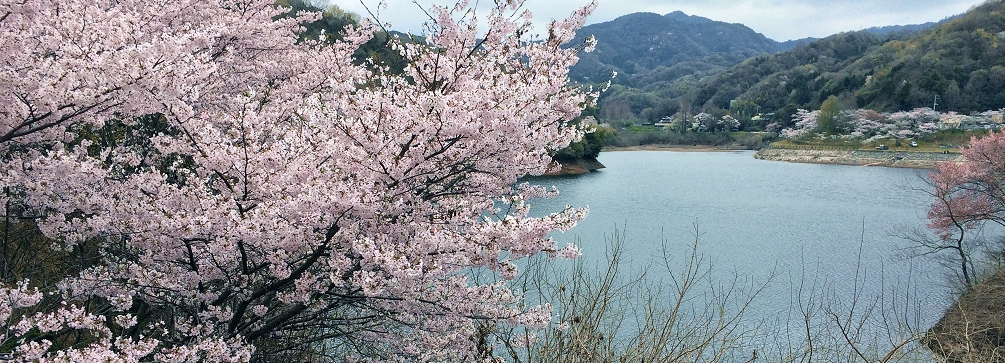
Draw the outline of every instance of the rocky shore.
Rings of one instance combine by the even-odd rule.
[[[545,175],[550,176],[573,175],[585,174],[596,170],[605,168],[606,167],[595,158],[591,157],[582,157],[584,158],[557,160],[562,169],[546,173]]]
[[[880,151],[846,150],[809,150],[787,149],[769,149],[761,149],[753,156],[758,159],[805,163],[833,164],[850,165],[899,167],[910,168],[933,168],[937,162],[959,160],[960,154],[949,154],[926,152]]]

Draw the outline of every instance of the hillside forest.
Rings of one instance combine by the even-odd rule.
[[[782,51],[786,44],[772,41],[739,24],[727,24],[676,13],[661,17],[643,14],[633,14],[609,23],[586,26],[580,36],[594,35],[598,40],[596,55],[588,55],[570,73],[581,82],[600,84],[600,75],[617,73],[607,91],[602,94],[597,111],[598,120],[618,128],[634,124],[654,124],[667,117],[687,119],[702,112],[721,118],[727,114],[740,122],[737,131],[763,131],[771,122],[787,128],[794,126],[793,116],[801,109],[816,110],[831,96],[835,96],[841,109],[865,109],[881,112],[908,111],[924,107],[967,114],[1005,108],[1005,9],[1005,3],[993,1],[975,7],[966,13],[926,27],[909,27],[894,31],[873,29],[837,34],[823,39],[794,42],[792,49]],[[652,36],[650,48],[622,44],[625,38],[639,39],[648,27],[667,35]],[[692,37],[680,38],[672,30],[690,26]],[[634,28],[616,27],[623,19],[638,25]],[[605,39],[614,44],[605,47]]]

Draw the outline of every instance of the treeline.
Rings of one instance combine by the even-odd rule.
[[[696,82],[699,78],[724,71],[754,56],[779,52],[787,46],[767,38],[745,26],[716,21],[697,16],[690,16],[679,11],[664,15],[649,13],[630,14],[609,22],[586,26],[578,32],[576,45],[592,35],[598,41],[595,52],[580,54],[581,59],[570,71],[571,80],[578,83],[599,85],[609,81],[611,85],[602,96],[597,114],[598,120],[618,126],[640,123],[653,123],[677,111],[678,99],[689,91],[688,85]]]

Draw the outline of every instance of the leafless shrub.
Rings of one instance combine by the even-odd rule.
[[[513,284],[523,288],[530,303],[553,303],[556,315],[554,323],[542,330],[520,330],[498,325],[483,325],[478,337],[497,359],[517,363],[688,362],[763,362],[767,363],[858,362],[866,363],[919,362],[1005,362],[1005,308],[1005,270],[995,275],[1001,282],[978,299],[962,299],[932,330],[926,327],[918,285],[931,282],[892,278],[882,269],[872,272],[863,266],[861,245],[852,281],[832,281],[825,271],[804,264],[800,275],[791,277],[792,310],[788,319],[781,315],[777,326],[767,326],[746,313],[774,275],[761,282],[736,274],[731,279],[717,280],[722,274],[714,270],[711,258],[701,252],[697,231],[695,240],[684,249],[676,249],[664,240],[660,262],[633,270],[625,259],[625,235],[616,233],[608,239],[607,264],[598,269],[579,261],[565,269],[544,261],[531,261],[523,278]],[[837,282],[852,284],[850,290],[836,288]],[[974,309],[986,309],[981,316],[975,315]]]
[[[624,260],[624,235],[617,233],[608,240],[607,267],[595,271],[584,263],[578,262],[568,270],[556,269],[553,264],[531,264],[522,282],[525,292],[555,305],[557,319],[552,325],[540,332],[496,328],[493,332],[509,360],[522,363],[665,362],[740,362],[757,356],[744,345],[757,328],[742,318],[756,296],[767,286],[767,282],[758,282],[738,274],[723,282],[714,278],[712,260],[701,252],[696,229],[695,239],[684,253],[663,241],[661,262],[639,270],[637,274],[627,275]],[[679,265],[674,257],[678,255],[684,256]]]
[[[841,292],[835,288],[832,282],[818,273],[807,276],[805,263],[800,277],[793,282],[793,294],[798,316],[789,322],[788,344],[783,347],[766,347],[766,362],[804,363],[817,362],[859,362],[868,363],[907,362],[932,362],[931,353],[921,347],[919,340],[923,333],[920,299],[917,292],[917,284],[909,279],[905,281],[888,281],[884,271],[872,272],[862,268],[862,245],[860,245],[851,291]],[[880,291],[876,294],[868,294],[867,291]],[[908,271],[907,276],[913,275]]]
[[[936,325],[927,332],[921,341],[940,358],[947,362],[971,363],[984,362],[1005,362],[1005,270],[998,271],[975,285],[961,296]]]

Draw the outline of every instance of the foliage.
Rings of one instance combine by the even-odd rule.
[[[597,84],[613,78],[614,86],[601,95],[598,119],[614,125],[658,122],[662,117],[680,114],[685,117],[703,112],[715,114],[727,109],[730,116],[740,121],[742,131],[777,131],[787,126],[796,109],[817,109],[829,96],[836,96],[843,108],[868,108],[884,111],[908,110],[931,104],[936,93],[945,101],[940,105],[961,112],[1005,107],[1002,103],[980,101],[984,106],[976,107],[960,101],[995,98],[993,88],[999,78],[993,66],[1001,61],[992,54],[983,57],[985,65],[945,57],[943,48],[956,46],[935,41],[935,46],[908,46],[906,51],[891,55],[886,49],[897,44],[916,43],[934,28],[948,28],[953,23],[990,20],[974,15],[914,26],[871,28],[863,31],[838,34],[824,39],[808,39],[779,43],[766,38],[741,25],[724,23],[677,12],[663,16],[647,13],[631,14],[610,22],[584,27],[582,38],[593,34],[599,41],[597,52],[585,56],[571,71],[574,81]],[[945,72],[933,70],[933,60],[942,65],[964,64],[959,71],[992,78],[987,86],[954,85]],[[973,10],[975,14],[989,11],[986,5]],[[771,130],[766,127],[772,123],[781,126]]]
[[[697,238],[691,244],[678,244],[663,240],[662,254],[652,266],[628,269],[626,236],[616,231],[607,241],[609,245],[606,264],[589,266],[579,261],[573,266],[564,267],[541,263],[540,259],[531,260],[528,273],[517,281],[530,298],[553,302],[558,316],[546,329],[535,331],[505,327],[492,327],[488,330],[514,363],[570,362],[599,363],[608,362],[734,362],[749,357],[748,343],[755,339],[753,326],[745,314],[749,306],[768,284],[772,275],[760,282],[739,273],[730,277],[716,278],[714,260],[704,252]]]
[[[940,113],[928,108],[920,108],[909,111],[885,113],[862,109],[852,110],[839,110],[832,104],[825,103],[827,110],[811,111],[800,109],[792,117],[793,127],[781,131],[781,137],[792,139],[804,139],[818,133],[849,140],[858,140],[868,143],[878,140],[889,139],[899,140],[915,138],[925,140],[934,139],[934,135],[941,130],[971,130],[1000,128],[1005,109],[996,111],[987,111],[970,116],[960,115],[954,112]],[[824,119],[825,114],[829,119]]]
[[[514,13],[520,1],[502,1],[487,17],[488,30],[462,6],[431,9],[428,46],[390,37],[387,46],[405,61],[400,71],[371,57],[361,61],[356,52],[373,38],[374,26],[365,22],[334,37],[301,37],[303,26],[324,17],[312,11],[290,13],[270,0],[206,1],[0,1],[0,129],[4,272],[0,293],[1,349],[19,361],[221,361],[318,361],[322,360],[471,361],[490,359],[472,338],[480,321],[523,327],[543,326],[552,317],[548,306],[525,306],[505,282],[475,283],[466,272],[483,267],[505,280],[517,276],[516,259],[543,253],[553,258],[578,255],[576,246],[558,247],[546,234],[572,227],[587,211],[572,208],[540,218],[529,217],[525,199],[547,194],[542,188],[513,185],[520,176],[545,172],[551,154],[582,135],[583,129],[569,123],[594,96],[567,85],[567,68],[576,62],[576,50],[563,49],[594,4],[550,25],[546,39],[528,37],[529,16]],[[58,282],[25,278],[35,266],[50,267],[77,260]],[[45,263],[13,259],[9,248],[27,240]],[[16,240],[10,231],[34,226],[48,238]]]
[[[790,104],[797,108],[816,109],[829,95],[838,95],[848,89],[853,89],[863,85],[868,75],[840,71],[855,62],[870,49],[882,43],[883,39],[869,32],[863,31],[834,35],[782,53],[750,59],[739,65],[719,74],[702,79],[692,90],[695,103],[722,108],[728,107],[731,100],[752,102],[760,107],[764,113],[776,112]]]
[[[654,144],[669,145],[684,145],[688,146],[697,145],[724,146],[733,144],[736,140],[729,132],[683,132],[683,133],[664,131],[636,132],[624,131],[617,134],[617,137],[612,140],[609,145],[622,147],[627,146],[652,145]]]
[[[821,106],[819,115],[817,121],[817,123],[821,131],[827,134],[839,134],[843,132],[840,118],[841,114],[837,104],[837,98],[834,96],[830,96]]]
[[[936,249],[953,251],[959,258],[958,263],[961,275],[966,285],[973,283],[971,262],[965,244],[969,233],[987,223],[1005,225],[1005,163],[1005,132],[996,132],[980,138],[974,138],[968,147],[960,149],[965,161],[940,163],[930,175],[932,194],[935,199],[928,214],[931,223],[927,226],[939,236],[941,244],[932,244]]]
[[[555,153],[554,158],[557,160],[567,160],[583,158],[597,158],[604,145],[608,144],[615,135],[615,131],[607,127],[594,125],[591,130],[588,130],[581,140],[570,144],[568,147],[562,149]]]
[[[610,80],[615,84],[602,95],[598,117],[603,122],[614,124],[655,123],[661,118],[678,112],[681,96],[687,93],[688,88],[677,84],[681,79],[694,79],[695,75],[709,74],[727,69],[750,57],[778,51],[777,43],[740,24],[730,24],[677,12],[661,16],[651,13],[629,14],[609,22],[585,26],[576,41],[592,36],[598,41],[596,51],[585,55],[570,71],[571,78],[580,83],[597,85]]]

